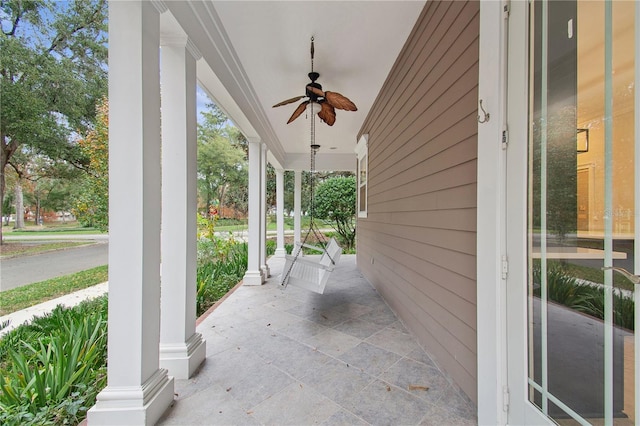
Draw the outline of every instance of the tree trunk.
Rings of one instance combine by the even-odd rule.
[[[40,200],[39,196],[36,196],[36,202],[35,221],[35,225],[40,225],[41,223],[41,217]]]
[[[23,194],[22,187],[20,181],[21,180],[17,180],[15,188],[15,198],[16,208],[15,206],[16,216],[14,225],[14,229],[22,229],[25,227],[24,222],[24,215]]]
[[[228,186],[228,184],[223,184],[219,187],[218,192],[218,207],[220,214],[221,218],[223,216],[222,214],[224,207],[224,199],[226,194],[226,190]]]

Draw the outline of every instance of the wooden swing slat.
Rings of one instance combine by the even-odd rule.
[[[319,261],[315,261],[307,258],[302,258],[295,256],[287,255],[283,273],[286,274],[282,284],[283,286],[291,285],[302,288],[322,294],[330,275],[339,259],[343,250],[332,237],[328,242],[326,249],[319,249],[324,252]],[[307,246],[305,243],[301,245]],[[311,246],[315,249],[319,248]]]

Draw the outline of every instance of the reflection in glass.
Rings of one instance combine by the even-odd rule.
[[[618,266],[633,272],[635,252],[635,116],[636,80],[634,63],[636,6],[634,2],[556,1],[535,1],[530,8],[530,89],[528,248],[529,252],[528,327],[530,401],[559,424],[635,424],[635,409],[634,292],[634,286],[620,274],[601,270],[605,266]]]

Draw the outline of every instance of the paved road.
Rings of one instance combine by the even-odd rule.
[[[108,263],[108,242],[103,239],[90,245],[43,253],[35,255],[23,256],[0,260],[0,291],[6,290],[35,282],[70,274]]]

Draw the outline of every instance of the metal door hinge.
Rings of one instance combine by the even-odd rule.
[[[508,131],[506,127],[505,127],[502,132],[502,141],[501,139],[502,149],[505,150],[506,150],[508,146]]]
[[[503,15],[505,19],[507,19],[509,18],[510,10],[510,2],[511,1],[507,0],[503,3]]]
[[[506,255],[503,255],[502,258],[502,264],[501,262],[502,268],[502,279],[506,279],[507,278],[509,269],[508,258]]]
[[[510,397],[509,388],[506,386],[504,386],[503,389],[503,411],[507,412],[509,411]]]

